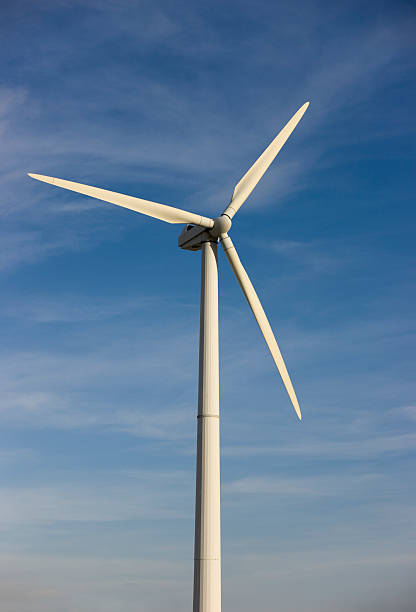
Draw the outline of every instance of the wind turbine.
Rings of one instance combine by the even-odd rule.
[[[219,441],[219,359],[218,336],[218,288],[217,243],[221,243],[227,258],[261,330],[297,415],[301,420],[301,413],[295,392],[272,330],[259,299],[228,234],[234,216],[253,190],[303,116],[310,102],[306,102],[289,121],[235,187],[230,203],[219,217],[213,219],[173,207],[110,191],[57,178],[30,173],[29,177],[60,187],[96,198],[174,224],[187,224],[178,239],[178,246],[183,249],[194,251],[202,250],[200,322],[199,374],[197,429],[197,449],[193,612],[221,612],[220,522],[220,464]]]

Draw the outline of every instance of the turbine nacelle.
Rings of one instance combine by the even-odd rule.
[[[187,224],[181,233],[178,238],[178,246],[185,250],[197,251],[201,249],[203,242],[212,241],[213,239],[209,232],[206,228],[200,226],[196,226]]]
[[[185,250],[197,251],[201,249],[203,242],[212,241],[218,242],[218,239],[223,236],[226,236],[232,224],[231,220],[227,215],[223,214],[212,221],[214,224],[212,228],[208,230],[204,227],[188,224],[185,226],[178,239],[178,246]]]

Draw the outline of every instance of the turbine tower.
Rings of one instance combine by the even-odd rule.
[[[201,288],[197,443],[194,573],[193,612],[221,612],[221,551],[220,528],[220,463],[219,440],[219,356],[218,333],[218,284],[217,243],[221,243],[227,258],[254,315],[285,386],[297,415],[301,420],[301,412],[293,386],[272,330],[259,299],[228,234],[234,216],[253,190],[301,119],[309,104],[307,101],[289,121],[235,187],[230,203],[219,217],[212,219],[173,207],[110,191],[57,178],[29,173],[32,178],[126,208],[169,223],[186,225],[179,237],[178,244],[180,248],[193,251],[202,250],[201,273]]]

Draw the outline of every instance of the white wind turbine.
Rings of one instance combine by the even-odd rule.
[[[193,612],[221,612],[220,515],[219,399],[218,299],[217,243],[221,242],[228,260],[261,330],[299,419],[301,414],[297,398],[284,362],[268,320],[259,299],[228,234],[234,216],[250,194],[287,140],[307,109],[310,102],[306,102],[296,113],[237,184],[230,203],[219,217],[212,219],[173,207],[110,191],[61,179],[35,174],[28,174],[32,178],[111,203],[174,224],[187,223],[178,240],[179,247],[193,251],[202,250],[199,366],[196,486],[194,577]]]

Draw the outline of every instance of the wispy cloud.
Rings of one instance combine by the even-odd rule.
[[[161,612],[173,604],[179,608],[184,607],[189,597],[189,588],[188,579],[189,565],[185,559],[171,559],[160,562],[148,557],[140,556],[127,559],[122,557],[104,559],[97,556],[88,555],[64,557],[60,555],[12,555],[1,556],[0,563],[3,577],[0,586],[0,596],[8,612],[21,612],[25,610],[32,612],[53,612],[58,608],[68,610],[90,611],[92,605],[99,601],[100,609],[106,612],[113,610],[123,602],[123,608],[128,612],[137,611],[137,602],[155,612]],[[161,596],[155,598],[155,592],[161,589],[163,584]]]
[[[266,445],[262,446],[228,446],[223,449],[224,456],[238,457],[243,456],[292,455],[304,456],[312,458],[320,457],[325,458],[331,458],[335,460],[350,459],[360,459],[382,457],[383,455],[406,454],[410,451],[416,451],[416,432],[397,435],[382,435],[378,434],[353,440],[338,439],[330,442],[321,440],[309,443],[277,444],[273,446]]]
[[[6,466],[12,463],[23,461],[24,462],[29,459],[33,459],[34,455],[33,451],[31,449],[19,448],[14,448],[9,450],[4,450],[4,449],[0,451],[0,467]]]
[[[416,420],[416,406],[414,405],[407,405],[399,407],[391,409],[391,413],[393,417],[404,418],[409,419],[407,420],[412,421]]]
[[[24,302],[9,298],[9,303],[5,302],[0,306],[0,310],[5,317],[21,319],[38,323],[68,323],[105,320],[123,316],[128,316],[156,305],[160,307],[163,297],[156,297],[137,295],[133,298],[109,297],[74,296],[72,293],[62,296],[52,295],[48,297],[35,295],[29,300]]]
[[[382,474],[372,473],[365,473],[357,475],[350,475],[343,479],[341,484],[339,476],[327,475],[314,476],[307,478],[298,477],[290,479],[285,478],[257,477],[248,477],[239,479],[225,484],[224,491],[227,495],[237,494],[262,495],[272,495],[329,496],[337,496],[339,499],[340,494],[346,494],[347,488],[350,495],[354,489],[366,487],[373,481],[382,478]]]
[[[349,253],[347,257],[344,253],[342,255],[334,253],[333,245],[329,243],[308,242],[292,240],[271,240],[266,243],[259,241],[253,242],[252,246],[276,253],[297,266],[301,270],[308,274],[331,274],[349,265],[353,260],[353,256]],[[295,274],[298,279],[299,272]]]
[[[87,484],[66,482],[61,484],[18,487],[3,487],[1,492],[3,501],[1,512],[3,530],[14,524],[43,524],[57,522],[97,522],[127,521],[143,519],[192,518],[192,503],[186,505],[183,500],[189,497],[193,489],[193,475],[184,472],[174,471],[138,470],[134,472],[116,472],[107,474],[105,480],[102,473],[91,474]]]

